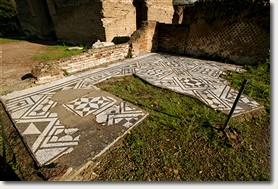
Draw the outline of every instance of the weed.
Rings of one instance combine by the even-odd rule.
[[[128,52],[125,58],[132,58],[133,54],[132,56],[132,50],[129,48]]]
[[[63,73],[64,76],[68,76],[69,74],[66,70],[62,69]]]
[[[269,149],[269,117],[265,116],[260,116],[256,119],[242,120],[231,120],[230,125],[239,131],[240,136],[244,142],[240,143],[236,148],[232,148],[227,142],[225,138],[218,135],[214,127],[222,126],[226,120],[227,116],[220,112],[215,111],[198,100],[187,96],[163,89],[152,86],[135,77],[128,76],[120,79],[121,83],[115,79],[105,81],[97,85],[102,89],[118,95],[121,98],[134,104],[149,112],[149,116],[128,135],[124,138],[122,146],[106,154],[102,158],[102,162],[95,171],[99,176],[98,180],[183,180],[187,181],[214,180],[269,180],[270,170],[270,166],[260,164],[257,157],[263,158],[266,162],[270,163],[269,152],[265,149]],[[253,151],[247,150],[251,144],[253,147]],[[122,158],[122,154],[127,154],[126,158]]]

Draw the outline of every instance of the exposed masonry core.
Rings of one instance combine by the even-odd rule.
[[[51,0],[18,0],[19,17],[23,30],[28,34],[36,34],[39,36],[46,36],[52,32],[55,34],[58,40],[76,43],[92,44],[98,40],[103,41],[113,42],[116,46],[97,50],[89,50],[88,52],[66,59],[58,60],[59,64],[53,63],[48,63],[45,65],[39,65],[33,69],[34,76],[41,82],[47,82],[62,77],[64,73],[73,73],[94,67],[104,63],[112,62],[123,59],[126,57],[132,57],[151,52],[161,52],[172,53],[202,58],[206,57],[213,60],[227,61],[241,65],[252,64],[265,58],[265,55],[269,53],[270,45],[270,15],[269,6],[264,6],[253,4],[248,5],[248,8],[241,7],[237,7],[236,11],[230,11],[229,1],[221,1],[205,0],[200,3],[196,3],[193,5],[175,5],[172,0]]]
[[[115,43],[127,42],[128,39],[135,30],[140,28],[142,21],[153,20],[164,23],[172,23],[172,19],[174,12],[173,4],[172,0],[88,0],[16,0],[17,2],[19,13],[18,17],[21,24],[26,35],[36,35],[40,37],[46,37],[54,34],[59,40],[76,43],[92,44],[98,40],[103,41],[112,41]]]

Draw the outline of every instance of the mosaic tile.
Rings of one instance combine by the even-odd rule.
[[[79,142],[79,135],[73,136],[74,134],[78,133],[78,128],[72,128],[76,131],[73,133],[65,132],[65,126],[61,125],[57,117],[55,118],[29,119],[25,120],[26,119],[21,119],[17,121],[16,126],[19,131],[21,131],[22,137],[23,135],[24,140],[30,148],[39,165],[47,164],[55,160],[61,156],[65,154],[70,153]]]
[[[1,97],[1,100],[11,117],[17,129],[33,155],[38,165],[43,166],[63,159],[63,163],[82,164],[80,159],[84,158],[84,162],[89,155],[93,150],[95,155],[99,154],[108,148],[112,144],[145,118],[149,114],[139,108],[112,95],[100,90],[96,90],[95,84],[110,78],[115,77],[133,74],[154,85],[197,98],[212,108],[228,114],[233,104],[238,92],[230,87],[228,82],[221,78],[221,74],[225,74],[226,71],[235,71],[242,72],[246,71],[239,66],[224,64],[217,62],[200,60],[192,58],[162,54],[150,53],[143,56],[125,60],[121,62],[111,65],[105,68],[100,68],[75,75],[43,85],[12,93]],[[260,108],[262,106],[246,95],[242,95],[235,110],[234,116]],[[65,94],[63,102],[53,100],[53,96],[61,93]],[[71,91],[75,90],[78,95],[73,98],[67,100],[67,91]],[[106,136],[105,143],[102,136]],[[79,96],[78,91],[82,91]]]
[[[120,105],[115,105],[104,111],[96,116],[96,120],[97,122],[102,124],[103,125],[111,125],[118,124],[128,128],[132,126],[145,115],[144,113],[136,108],[133,107],[133,108],[126,102],[121,102]]]
[[[69,103],[64,105],[66,107],[71,111],[72,111],[82,117],[84,117],[92,113],[97,114],[100,112],[101,112],[111,106],[116,102],[116,100],[110,97],[106,96],[101,96],[99,97],[82,97],[75,100]]]

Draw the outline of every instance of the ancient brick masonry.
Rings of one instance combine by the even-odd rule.
[[[19,14],[18,17],[26,35],[35,35],[42,38],[53,35],[59,40],[74,43],[90,45],[98,40],[105,41],[122,42],[123,38],[127,43],[127,40],[136,29],[140,29],[135,25],[141,25],[142,21],[152,20],[164,23],[172,23],[172,19],[174,12],[173,4],[172,0],[16,0],[18,5]]]
[[[102,10],[103,18],[101,18],[102,23],[105,30],[106,41],[114,41],[116,42],[122,38],[129,37],[136,29],[136,11],[134,6],[133,5],[132,0],[106,0],[102,2]]]
[[[149,21],[147,22],[143,22],[143,26],[140,29],[133,33],[129,42],[131,46],[131,51],[133,56],[138,56],[138,55],[150,52],[155,52],[157,48],[157,40],[158,34],[157,27],[159,23],[154,21]]]
[[[86,52],[66,58],[63,58],[57,61],[49,62],[42,62],[34,67],[32,69],[32,74],[37,80],[37,84],[44,83],[63,78],[65,74],[69,74],[84,70],[98,66],[102,64],[108,63],[123,59],[127,57],[129,49],[129,43],[123,43],[125,44],[120,44],[103,48],[95,49],[90,49]]]
[[[127,54],[128,54],[129,46],[126,42],[125,44],[121,44],[113,46],[97,49],[91,49],[79,55],[68,58],[68,60],[62,60],[60,64],[59,64],[62,70],[66,71],[68,73],[72,73],[94,67],[102,64],[111,62],[119,60],[126,58]]]
[[[152,21],[157,21],[161,23],[172,23],[172,19],[174,14],[173,0],[145,0],[147,8],[147,20]]]
[[[175,20],[182,25],[167,24],[159,23],[158,32],[158,45],[157,50],[162,52],[175,53],[197,57],[213,59],[214,60],[228,61],[239,64],[254,64],[254,63],[264,59],[269,52],[270,46],[270,29],[269,25],[270,21],[269,10],[269,6],[263,6],[250,3],[247,7],[241,7],[232,1],[214,2],[209,0],[196,4],[192,7],[183,7],[184,12],[182,17]],[[234,4],[232,6],[228,4]]]

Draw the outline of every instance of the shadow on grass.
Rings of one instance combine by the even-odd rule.
[[[13,42],[27,41],[31,43],[41,44],[42,45],[53,46],[57,45],[70,46],[78,46],[82,45],[86,46],[86,44],[73,43],[62,41],[57,40],[55,37],[53,37],[42,39],[36,36],[5,36],[1,37],[3,39],[3,43],[2,42],[0,39],[0,44],[6,44],[5,40],[8,40],[10,42],[15,41]]]
[[[5,157],[0,156],[0,180],[3,181],[19,181],[21,180],[14,171],[10,165],[6,162]]]
[[[47,39],[41,39],[37,37],[33,36],[29,37],[23,36],[5,36],[1,37],[3,40],[3,44],[5,44],[5,39],[9,41],[9,42],[13,42],[14,40],[14,42],[27,41],[33,43],[35,43],[45,45],[57,45],[57,40],[53,38]],[[2,44],[1,42],[0,44]]]

